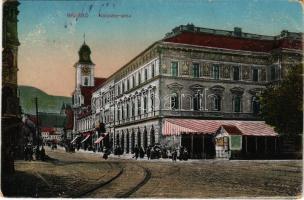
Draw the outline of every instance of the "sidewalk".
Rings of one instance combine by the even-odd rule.
[[[176,163],[200,163],[205,162],[203,163],[227,162],[246,162],[250,161],[259,163],[260,162],[265,162],[269,161],[276,162],[282,162],[291,161],[289,160],[239,160],[235,159],[231,160],[227,159],[219,159],[214,158],[216,159],[189,159],[186,161],[177,159]],[[136,160],[137,159],[133,158],[134,154],[124,154],[119,156],[112,153],[108,156],[110,158],[128,160],[141,161],[148,162],[166,162],[171,163],[173,162],[172,159],[168,158],[150,159],[149,161],[148,158],[146,156],[143,158],[139,158]],[[95,156],[101,157],[103,156],[103,152],[100,152],[86,151],[82,149],[79,149],[79,151],[75,150],[75,153],[89,154]],[[66,150],[62,147],[58,147],[58,149],[63,150],[65,151]]]

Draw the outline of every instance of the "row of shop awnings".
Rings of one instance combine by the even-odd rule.
[[[278,136],[278,133],[275,132],[273,127],[267,124],[263,121],[249,121],[227,120],[206,120],[184,119],[177,119],[173,118],[171,119],[165,119],[163,126],[163,132],[162,130],[163,135],[169,135],[192,134],[215,134],[223,125],[236,127],[239,131],[239,135],[250,136]]]
[[[101,135],[102,136],[98,138],[94,143],[95,144],[97,144],[101,142],[108,134],[109,133],[105,133]],[[82,134],[86,137],[80,142],[83,143],[88,140],[91,135],[90,133],[85,133],[87,134]],[[82,136],[76,136],[71,142],[71,144],[75,143],[77,139],[81,137]]]

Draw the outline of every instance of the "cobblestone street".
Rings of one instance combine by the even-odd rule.
[[[296,196],[300,195],[302,186],[302,165],[300,160],[286,161],[253,161],[219,160],[179,161],[175,163],[164,160],[142,161],[110,157],[107,161],[103,160],[99,154],[86,153],[82,152],[68,153],[60,149],[54,151],[47,149],[47,153],[52,159],[47,162],[34,161],[30,162],[20,161],[16,161],[16,174],[8,180],[10,186],[5,186],[4,195],[8,196],[47,197],[88,197],[93,198],[124,197],[132,197],[143,198],[148,197],[179,198],[194,197],[198,198],[219,197],[253,197]]]

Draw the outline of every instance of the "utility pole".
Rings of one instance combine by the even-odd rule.
[[[38,99],[39,98],[35,97],[35,101],[36,115],[36,132],[37,146],[39,149],[40,142],[39,127],[39,122],[38,117],[39,119],[38,110]]]

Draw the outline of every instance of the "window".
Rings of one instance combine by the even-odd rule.
[[[171,109],[179,109],[179,98],[177,93],[173,93],[171,97]]]
[[[253,81],[257,82],[258,80],[258,69],[253,69]]]
[[[155,68],[154,64],[152,64],[151,69],[151,73],[152,79],[155,75]]]
[[[84,79],[84,86],[87,86],[88,84],[88,78],[86,76]]]
[[[199,77],[199,73],[200,75],[199,70],[199,64],[198,63],[194,63],[192,66],[192,71],[193,77],[197,77],[195,78]]]
[[[215,79],[219,79],[219,66],[217,65],[213,65],[213,78]]]
[[[215,111],[220,111],[221,109],[221,97],[218,95],[214,95],[212,103],[212,110]]]
[[[200,103],[201,105],[201,96],[199,91],[195,92],[195,93],[193,97],[193,110],[197,111],[200,110],[201,106]]]
[[[128,78],[127,80],[127,90],[131,89],[130,88],[130,82]]]
[[[125,91],[125,85],[123,81],[122,83],[122,93],[126,92]]]
[[[271,80],[275,80],[276,78],[276,70],[275,66],[271,66]]]
[[[120,120],[120,106],[118,106],[117,115],[117,119]]]
[[[254,115],[255,113],[255,115],[259,113],[260,109],[260,105],[258,97],[254,97],[256,96],[252,97],[252,110]]]
[[[117,92],[119,96],[121,93],[121,92],[120,88],[121,90],[120,85],[117,86]]]
[[[127,103],[127,107],[126,116],[127,114],[126,118],[128,119],[130,116],[129,107],[129,103]]]
[[[146,82],[148,78],[148,72],[147,68],[145,68],[144,73],[144,77]]]
[[[135,76],[133,74],[132,79],[132,87],[135,87]]]
[[[126,119],[125,118],[124,111],[124,106],[122,104],[121,108],[122,112],[122,120]]]
[[[241,97],[239,96],[235,96],[234,101],[234,112],[240,112],[241,110]]]
[[[144,113],[146,114],[148,110],[147,107],[147,97],[145,95],[143,101],[144,99]]]
[[[132,109],[131,114],[133,118],[135,115],[135,104],[133,100],[132,102]]]
[[[171,65],[171,72],[172,76],[178,76],[178,62],[172,62]]]
[[[154,111],[154,94],[151,94],[151,110]]]
[[[137,115],[140,116],[141,114],[141,100],[142,99],[138,98],[137,103],[138,107],[137,111]]]
[[[240,71],[239,67],[233,67],[233,80],[239,80],[240,78]]]
[[[138,73],[138,85],[142,84],[141,83],[141,75],[139,71]]]

